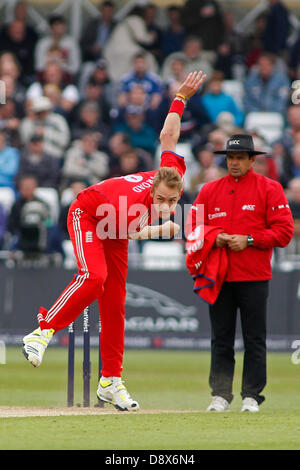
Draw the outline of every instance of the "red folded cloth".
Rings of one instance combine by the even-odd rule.
[[[225,277],[228,265],[228,258],[226,248],[219,248],[213,247],[218,234],[224,231],[222,228],[213,226],[198,226],[191,232],[187,238],[186,249],[187,253],[186,258],[186,265],[194,280],[194,292],[200,296],[200,298],[211,305],[215,303]]]

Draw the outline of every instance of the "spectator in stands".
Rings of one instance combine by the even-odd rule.
[[[21,78],[24,85],[28,85],[32,81],[34,74],[33,52],[35,45],[33,39],[27,30],[24,21],[14,20],[6,26],[4,26],[0,32],[0,52],[6,51],[7,52],[11,52],[17,59],[22,71]]]
[[[70,205],[76,198],[80,191],[81,191],[87,187],[86,183],[80,179],[79,180],[73,181],[70,186],[70,187],[66,190],[71,191],[71,196],[66,203],[62,201],[60,209],[59,219],[58,223],[61,235],[62,240],[69,240],[69,236],[67,228],[67,219]]]
[[[17,117],[24,117],[24,106],[25,88],[20,84],[12,76],[5,74],[7,75],[0,75],[1,85],[2,88],[5,92],[5,103],[9,100],[13,101],[14,105],[14,111]],[[0,101],[4,101],[3,99]]]
[[[52,15],[49,20],[50,30],[50,34],[47,36],[40,39],[37,43],[35,51],[35,70],[38,72],[43,72],[45,68],[47,59],[47,54],[50,48],[54,46],[60,48],[62,51],[64,60],[63,65],[64,71],[68,73],[72,79],[74,79],[79,70],[80,64],[81,63],[80,50],[77,41],[71,36],[66,34],[66,23],[64,18],[59,15]]]
[[[114,127],[114,132],[122,132],[128,135],[130,139],[131,145],[135,148],[140,148],[148,152],[153,156],[154,156],[157,144],[157,135],[154,129],[148,125],[145,121],[145,110],[141,107],[129,105],[126,110],[123,122]]]
[[[186,72],[188,73],[192,72],[196,70],[202,70],[207,76],[207,80],[211,77],[213,70],[211,59],[211,54],[207,55],[203,50],[201,40],[196,37],[188,36],[185,41],[183,51],[170,54],[165,60],[162,65],[161,76],[164,83],[167,83],[172,75],[171,70],[171,65],[176,58],[176,60],[180,59],[184,61],[186,65]],[[210,57],[209,59],[206,57]]]
[[[292,46],[290,47],[288,60],[287,62],[289,69],[289,73],[290,77],[294,80],[299,80],[300,78],[300,33]]]
[[[26,26],[26,37],[30,38],[32,43],[32,44],[36,44],[37,41],[39,36],[35,28],[29,23],[28,14],[28,3],[25,1],[19,1],[15,4],[14,13],[14,19],[20,21],[24,22]]]
[[[232,113],[224,111],[225,112],[221,112],[218,116],[215,124],[217,128],[218,128],[225,133],[228,137],[234,133],[237,133],[241,131],[241,128],[238,128],[235,124],[235,119]]]
[[[147,94],[147,92],[144,87],[140,84],[133,84],[133,85],[130,90],[126,95],[125,108],[129,105],[140,106],[144,108],[145,109],[149,108],[149,97]]]
[[[121,154],[129,150],[130,150],[131,146],[130,139],[128,135],[123,132],[116,132],[110,137],[109,142],[110,161],[114,161],[116,159],[118,159]]]
[[[286,151],[283,146],[280,142],[275,142],[272,146],[272,156],[276,171],[279,176],[279,180],[284,187],[284,185],[282,179],[282,175],[284,171],[285,166],[286,166],[285,162],[286,158]]]
[[[217,166],[213,166],[208,168],[203,171],[203,183],[198,186],[199,190],[200,190],[203,185],[210,182],[214,181],[222,177],[223,176],[221,170],[222,169]]]
[[[51,62],[55,62],[59,64],[63,69],[64,67],[65,57],[63,49],[59,46],[55,44],[53,44],[47,51],[46,55],[45,64],[45,69],[47,65],[47,64]],[[70,81],[70,75],[66,72],[64,72],[64,77],[65,79]],[[43,75],[43,71],[39,73],[39,75]]]
[[[215,51],[222,41],[224,33],[224,24],[221,9],[218,2],[214,0],[187,0],[182,9],[182,23],[186,30],[189,34],[200,38],[203,42],[203,48],[206,50],[210,50]]]
[[[44,146],[43,137],[40,135],[32,135],[29,141],[21,153],[19,169],[16,179],[17,181],[25,176],[29,174],[35,177],[39,187],[50,187],[57,188],[59,181],[59,173],[60,171],[57,159],[55,159],[44,152]]]
[[[263,40],[263,47],[264,51],[280,55],[286,48],[290,28],[289,11],[286,7],[281,0],[269,0],[270,5],[268,10],[266,14],[266,23],[264,32],[262,40]]]
[[[102,2],[99,8],[100,12],[100,16],[95,18],[88,22],[86,27],[82,36],[81,45],[83,61],[93,61],[93,62],[102,57],[103,49],[117,22],[114,19],[115,7],[112,1],[105,0],[107,1]]]
[[[6,143],[5,135],[3,131],[0,131],[0,187],[9,187],[15,189],[14,179],[17,173],[19,165],[19,150],[15,148],[8,146]]]
[[[296,142],[298,136],[300,132],[300,107],[296,105],[290,105],[287,111],[287,126],[284,131],[281,137],[274,145],[276,145],[276,151],[277,155],[283,156],[285,153],[289,153]]]
[[[216,70],[220,70],[223,72],[226,79],[236,79],[241,81],[244,79],[245,71],[245,37],[236,30],[235,17],[234,12],[228,9],[223,12],[224,34],[222,41],[217,50],[217,57],[214,66]]]
[[[132,60],[135,55],[140,51],[143,50],[143,45],[152,45],[156,38],[155,33],[147,31],[146,25],[144,19],[144,8],[136,7],[130,12],[126,18],[117,24],[112,33],[105,47],[104,56],[108,63],[108,67],[112,80],[117,82],[124,75],[130,71]],[[147,51],[147,60],[150,72],[157,72],[158,68],[157,62],[152,54]]]
[[[13,205],[8,218],[7,230],[12,238],[11,247],[12,250],[20,250],[29,255],[45,253],[47,248],[48,236],[48,228],[52,225],[49,208],[47,204],[34,194],[38,186],[36,178],[30,175],[25,175],[18,183],[19,197]]]
[[[288,109],[287,114],[287,126],[281,139],[282,142],[286,149],[291,149],[295,141],[295,138],[300,131],[300,106],[295,105],[291,105]]]
[[[20,65],[16,57],[13,53],[9,52],[4,52],[0,54],[0,76],[7,75],[11,76],[12,78],[16,80],[20,83],[21,77],[21,70]]]
[[[279,176],[277,173],[275,165],[273,159],[268,155],[257,155],[257,156],[253,165],[253,169],[255,173],[258,173],[263,175],[274,180],[279,181]]]
[[[168,27],[162,31],[161,43],[162,55],[164,59],[171,54],[175,52],[181,51],[183,49],[184,41],[186,36],[186,32],[181,22],[181,8],[176,5],[170,5],[167,9],[168,20],[169,22]]]
[[[233,98],[229,95],[223,92],[223,81],[224,77],[222,72],[216,71],[208,82],[205,93],[202,97],[202,102],[205,109],[212,122],[216,122],[218,117],[220,113],[225,111],[231,113],[234,117],[234,121],[236,126],[242,126],[244,121],[244,115],[235,102]]]
[[[19,148],[21,144],[20,136],[19,132],[20,120],[18,114],[16,110],[16,105],[14,100],[8,98],[5,103],[0,105],[0,130],[4,133],[6,141],[8,146]]]
[[[249,69],[256,64],[259,58],[264,52],[263,47],[263,37],[265,29],[266,21],[266,17],[264,13],[261,13],[255,20],[253,29],[249,34],[245,36],[245,61],[246,65]]]
[[[48,98],[51,102],[52,106],[52,110],[53,112],[61,115],[65,118],[69,118],[69,116],[63,106],[64,103],[61,90],[57,85],[49,83],[50,84],[45,84],[43,88],[44,96]]]
[[[141,157],[136,149],[130,148],[129,150],[121,154],[118,160],[118,165],[112,167],[109,177],[117,177],[124,176],[135,173],[146,171],[148,170],[145,165],[145,163]]]
[[[223,41],[221,45],[218,47],[216,60],[214,65],[216,70],[221,71],[223,74],[225,79],[232,79],[233,77],[233,69],[234,59],[230,44]]]
[[[291,211],[293,216],[294,224],[294,236],[300,239],[300,178],[296,177],[289,181],[287,194]]]
[[[104,123],[108,125],[110,124],[111,105],[107,98],[107,94],[104,93],[105,86],[100,83],[93,78],[90,79],[86,85],[82,98],[78,104],[78,105],[75,109],[74,115],[76,115],[76,109],[77,107],[77,113],[85,101],[96,103],[100,107],[101,111],[102,118]]]
[[[176,58],[176,57],[171,61],[170,66],[170,75],[166,81],[163,84],[168,85],[173,82],[181,82],[187,75],[186,67],[187,65],[187,61],[182,57]]]
[[[195,133],[201,130],[201,128],[211,122],[211,121],[203,105],[201,96],[198,92],[188,101],[183,113],[181,120],[181,128],[180,141],[190,141]],[[156,132],[159,133],[163,123],[163,121],[168,112],[171,103],[175,96],[178,86],[178,82],[171,82],[167,87],[162,102],[157,111],[151,118]]]
[[[207,170],[210,169],[214,169],[217,171],[213,174],[216,176],[215,179],[222,177],[226,175],[226,170],[219,167],[215,164],[215,158],[210,145],[207,145],[203,147],[197,147],[194,151],[196,158],[197,162],[199,163],[200,169],[196,174],[192,177],[190,185],[190,191],[193,195],[199,191],[202,185],[206,182],[208,177]]]
[[[79,101],[79,92],[76,85],[70,83],[66,83],[64,79],[64,73],[62,65],[55,61],[51,61],[46,65],[44,70],[42,76],[41,80],[35,82],[30,85],[27,90],[26,97],[33,100],[33,99],[41,97],[45,94],[44,87],[49,84],[54,85],[60,89],[61,93],[60,106],[66,114],[68,116],[74,107]]]
[[[120,159],[123,154],[128,153],[132,150],[130,139],[128,135],[122,132],[117,132],[112,135],[109,141],[110,165],[110,175],[118,176],[118,172],[120,171]],[[154,169],[153,164],[153,157],[147,152],[139,148],[134,150],[138,155],[139,159],[142,163],[144,168],[147,169],[144,171],[150,171]]]
[[[65,150],[70,141],[70,132],[68,124],[64,117],[52,111],[52,104],[48,97],[42,96],[33,100],[32,101],[30,115],[25,117],[21,122],[20,128],[20,132],[22,143],[26,144],[34,134],[40,135],[43,137],[44,149],[45,153],[59,160],[63,159]]]
[[[22,109],[24,104],[25,88],[21,81],[21,70],[17,60],[15,56],[8,52],[4,52],[0,57],[0,78],[5,84],[6,101],[10,98],[14,100],[19,116],[24,114]]]
[[[272,155],[277,172],[280,176],[280,182],[286,189],[288,181],[291,177],[290,172],[291,153],[293,148],[300,140],[300,107],[296,105],[292,105],[288,107],[287,116],[287,125],[283,132],[282,136],[278,140],[273,143],[272,148]]]
[[[86,73],[83,73],[79,83],[79,89],[81,96],[84,96],[85,91],[87,83],[91,80],[101,85],[102,89],[102,94],[105,100],[109,105],[111,107],[115,107],[117,100],[117,85],[114,84],[110,78],[108,71],[107,64],[106,60],[100,58],[96,63],[92,65]]]
[[[71,147],[67,152],[62,172],[63,182],[64,186],[69,186],[74,180],[83,179],[87,184],[87,186],[93,185],[107,177],[109,173],[109,158],[107,154],[98,150],[99,140],[99,134],[94,132],[86,131],[83,134],[80,140],[74,141]]]
[[[159,113],[158,108],[154,109],[149,107],[149,98],[144,88],[141,84],[136,84],[131,88],[126,97],[126,105],[117,107],[111,110],[110,116],[111,120],[111,124],[114,126],[124,121],[124,117],[126,112],[126,107],[131,106],[143,107],[145,114],[145,121],[156,130],[156,126],[157,114]]]
[[[245,95],[244,106],[246,114],[250,112],[257,111],[278,112],[285,116],[289,97],[290,87],[290,83],[288,77],[282,72],[275,69],[275,57],[269,54],[265,53],[258,60],[258,69],[250,71],[245,83]]]
[[[201,143],[205,142],[206,144],[210,144],[211,149],[213,152],[222,150],[224,148],[224,144],[226,141],[227,137],[227,133],[222,130],[218,128],[216,128],[212,130],[207,134],[207,138],[202,139]],[[223,168],[225,168],[224,162],[224,158],[225,157],[216,155],[215,158],[215,163],[219,166]]]
[[[300,178],[300,132],[297,137],[297,140],[291,150],[291,151],[286,153],[284,157],[284,162],[283,171],[281,175],[281,183],[285,189],[288,185],[289,181],[295,178]]]
[[[136,85],[141,85],[147,94],[148,101],[147,106],[153,109],[157,108],[161,101],[162,95],[162,83],[159,76],[149,71],[147,64],[146,53],[140,52],[134,56],[132,64],[132,71],[130,72],[121,79],[120,88],[120,93],[118,99],[118,105],[123,107],[129,104],[128,101],[128,95],[131,89]]]
[[[150,2],[145,5],[144,10],[144,19],[146,28],[148,32],[153,34],[155,40],[149,45],[144,45],[145,50],[151,53],[156,60],[158,64],[161,64],[162,58],[161,44],[162,36],[162,30],[157,21],[158,10],[155,4]]]
[[[99,134],[99,147],[104,148],[107,146],[108,139],[110,134],[110,128],[103,122],[100,106],[96,102],[92,101],[83,101],[78,111],[78,114],[76,118],[73,123],[72,130],[72,139],[76,139],[81,138],[82,134],[86,131],[90,131],[95,132]]]

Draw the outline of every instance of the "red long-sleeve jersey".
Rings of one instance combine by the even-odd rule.
[[[232,234],[251,235],[254,239],[254,244],[241,251],[236,252],[228,248],[228,266],[225,281],[240,281],[267,280],[272,278],[271,266],[272,248],[277,247],[284,247],[289,243],[293,235],[294,227],[292,215],[285,195],[282,186],[277,182],[250,170],[247,174],[239,178],[229,175],[204,185],[196,199],[189,213],[186,228],[186,234],[196,227],[196,215],[200,209],[199,205],[203,205],[203,224],[221,227],[225,233]]]
[[[108,238],[127,238],[128,234],[140,230],[145,226],[154,221],[158,216],[152,208],[153,200],[150,193],[153,183],[154,177],[158,170],[154,170],[105,180],[86,189],[80,192],[77,197],[81,208],[93,217],[99,221],[98,225],[99,229],[98,237],[102,238],[104,233],[108,234]],[[173,152],[166,151],[161,154],[161,167],[175,167],[178,171],[182,178],[186,169],[183,157]]]

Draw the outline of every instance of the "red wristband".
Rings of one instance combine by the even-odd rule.
[[[175,99],[172,102],[171,107],[170,105],[169,113],[175,112],[175,113],[179,114],[180,118],[182,115],[185,107],[185,103],[181,100]]]

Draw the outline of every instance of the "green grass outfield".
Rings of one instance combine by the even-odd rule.
[[[300,365],[291,364],[291,354],[268,353],[268,384],[264,392],[267,398],[258,414],[241,413],[240,381],[242,365],[242,356],[239,352],[236,357],[236,378],[234,384],[234,397],[230,413],[204,413],[210,401],[210,394],[208,385],[209,357],[208,352],[168,351],[127,351],[125,355],[124,376],[129,391],[139,402],[142,410],[149,410],[149,414],[140,412],[135,413],[115,412],[111,414],[66,416],[6,417],[1,416],[1,408],[22,406],[31,407],[61,408],[66,406],[67,372],[67,349],[50,347],[40,368],[34,369],[23,357],[20,349],[8,347],[7,352],[7,363],[0,366],[0,450],[23,449],[76,449],[177,450],[215,450],[300,449]],[[75,403],[82,402],[82,349],[76,349],[76,384]],[[97,383],[97,350],[92,348],[91,406],[96,403],[95,394]],[[104,410],[114,409],[108,406]]]

